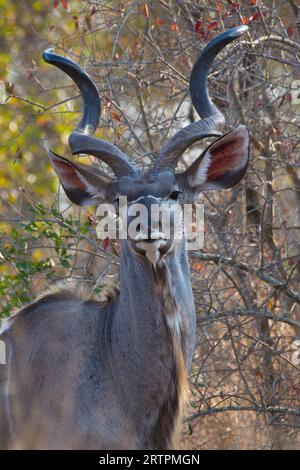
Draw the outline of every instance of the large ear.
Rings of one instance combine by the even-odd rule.
[[[249,134],[247,128],[241,125],[211,144],[202,154],[181,176],[184,180],[184,184],[195,193],[201,192],[209,190],[222,189],[230,188],[239,182],[246,171],[249,159]]]
[[[80,206],[87,205],[97,205],[104,202],[109,202],[113,196],[113,184],[115,180],[94,168],[89,168],[88,166],[71,162],[64,158],[57,155],[50,150],[48,150],[48,155],[53,166],[67,195],[72,202]]]

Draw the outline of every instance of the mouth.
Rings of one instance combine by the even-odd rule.
[[[139,234],[135,237],[134,241],[134,245],[138,250],[138,251],[143,253],[152,264],[154,264],[158,262],[162,255],[166,252],[165,248],[166,248],[168,244],[168,240],[166,240],[161,232],[155,232],[151,234],[151,238],[146,238],[144,233]]]

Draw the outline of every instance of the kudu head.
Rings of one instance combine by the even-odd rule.
[[[138,203],[149,210],[154,203],[166,212],[173,212],[175,207],[180,208],[183,204],[195,201],[201,191],[229,188],[238,183],[246,171],[249,155],[249,135],[245,126],[240,126],[223,135],[222,128],[225,123],[224,116],[211,101],[207,89],[207,79],[211,64],[219,52],[229,43],[240,36],[247,30],[247,26],[240,26],[220,34],[207,45],[200,55],[192,70],[190,81],[190,95],[194,106],[201,119],[180,130],[170,138],[159,152],[153,167],[144,174],[139,171],[124,153],[113,144],[93,136],[99,122],[101,111],[101,102],[96,86],[83,69],[70,60],[55,54],[50,50],[46,50],[43,55],[45,61],[58,67],[72,78],[81,91],[84,108],[82,119],[69,138],[69,144],[73,154],[88,154],[98,158],[110,166],[115,176],[111,177],[100,170],[67,160],[49,151],[49,155],[54,168],[69,199],[77,205],[98,205],[102,203],[116,204],[120,196],[127,196],[129,211],[131,205]],[[132,251],[145,256],[154,264],[165,254],[171,251],[175,244],[174,239],[167,239],[160,229],[159,223],[152,221],[151,216],[147,218],[147,228],[139,227],[139,234],[129,240]],[[206,137],[218,137],[185,171],[176,173],[176,167],[183,152],[193,144]],[[170,217],[171,223],[174,218]]]

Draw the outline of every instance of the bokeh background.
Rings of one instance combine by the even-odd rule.
[[[188,97],[188,79],[194,61],[206,43],[218,33],[233,26],[247,24],[250,30],[235,44],[227,48],[215,62],[210,78],[210,91],[214,101],[227,117],[227,130],[240,123],[247,124],[251,135],[251,163],[245,179],[231,190],[209,193],[199,199],[205,206],[205,244],[203,249],[190,254],[192,279],[197,311],[197,348],[190,376],[191,392],[183,426],[184,432],[181,447],[188,449],[291,449],[300,447],[300,237],[300,172],[299,155],[300,133],[300,4],[298,0],[189,1],[173,0],[134,1],[40,0],[0,0],[0,310],[2,318],[8,316],[59,280],[77,278],[95,292],[101,291],[105,283],[118,283],[119,248],[115,240],[98,241],[95,230],[98,221],[93,208],[79,209],[68,202],[48,161],[45,147],[50,147],[62,156],[71,156],[66,141],[80,114],[81,102],[78,90],[63,73],[42,61],[42,51],[50,46],[84,66],[96,83],[102,99],[102,117],[97,136],[117,144],[142,168],[148,168],[165,139],[180,128],[198,118]],[[185,168],[203,149],[208,141],[197,144],[183,155],[180,165]],[[88,156],[81,156],[80,161],[97,166],[99,162]]]

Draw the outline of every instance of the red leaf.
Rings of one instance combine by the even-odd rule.
[[[149,12],[148,5],[145,3],[143,3],[141,7],[143,15],[147,18],[149,18]]]
[[[61,0],[61,3],[64,9],[68,9],[68,0]]]
[[[294,32],[294,28],[291,24],[287,29],[287,33],[289,37],[293,36]]]
[[[203,29],[203,25],[202,21],[198,20],[195,25],[195,32],[198,33]]]
[[[155,22],[157,26],[163,26],[165,24],[165,20],[160,18],[156,18]]]
[[[217,3],[217,9],[220,14],[221,14],[223,9],[223,5],[221,3]]]
[[[107,236],[107,238],[103,240],[103,248],[106,252],[108,250],[110,242],[109,238]]]
[[[121,117],[120,114],[117,113],[113,111],[112,110],[111,115],[114,120],[121,121]]]
[[[257,11],[253,16],[249,17],[249,23],[253,22],[254,21],[259,18],[259,14]]]
[[[204,269],[204,265],[201,263],[195,263],[192,265],[194,269],[198,270],[202,270]]]
[[[176,32],[178,31],[178,27],[176,22],[175,21],[171,23],[171,31]]]
[[[232,9],[240,9],[240,3],[236,2],[232,2],[230,6],[231,6]]]
[[[216,29],[218,26],[218,21],[215,21],[211,22],[208,26],[208,30]]]
[[[60,0],[54,0],[53,3],[53,7],[56,8],[57,8],[60,2]]]
[[[250,24],[249,23],[249,19],[245,17],[241,17],[241,20],[244,25]]]

